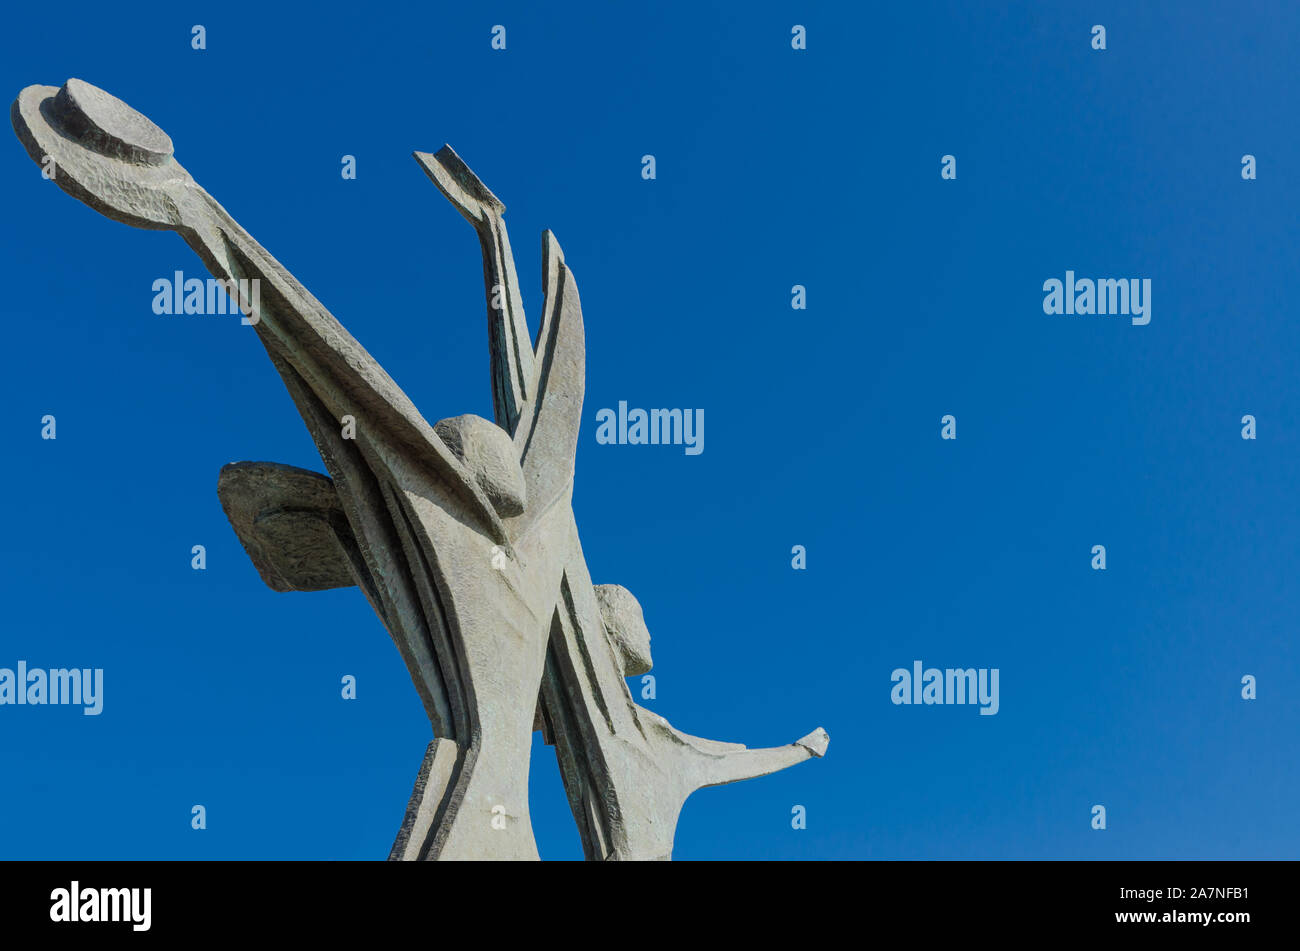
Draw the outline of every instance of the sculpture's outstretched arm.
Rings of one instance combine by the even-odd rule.
[[[121,101],[84,81],[71,79],[61,88],[33,85],[23,90],[11,108],[11,121],[20,140],[37,164],[53,159],[57,185],[107,217],[138,227],[178,232],[220,280],[258,280],[261,292],[238,301],[268,350],[291,366],[335,418],[349,413],[366,425],[432,459],[443,480],[495,541],[508,548],[506,532],[486,497],[396,384],[340,323],[205,191],[173,157],[171,141],[161,129]]]
[[[823,756],[830,738],[824,729],[819,728],[789,746],[759,749],[744,749],[712,754],[699,751],[702,755],[690,758],[694,761],[689,768],[696,788],[730,783],[765,775],[785,769],[810,758]]]

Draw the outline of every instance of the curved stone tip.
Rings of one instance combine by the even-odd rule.
[[[821,726],[804,737],[796,741],[795,745],[801,746],[808,750],[815,757],[823,757],[829,745],[829,735]]]
[[[542,275],[544,283],[551,271],[552,261],[556,267],[565,267],[564,253],[554,233],[549,229],[545,229],[542,234]]]
[[[477,226],[486,224],[486,217],[503,215],[506,207],[487,187],[448,144],[435,153],[413,151],[413,156],[443,193],[463,215]]]

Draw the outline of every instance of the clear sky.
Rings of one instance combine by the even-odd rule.
[[[788,743],[821,724],[832,736],[827,758],[689,799],[677,828],[676,858],[1297,858],[1300,583],[1300,323],[1296,323],[1299,9],[1293,3],[689,3],[317,4],[288,13],[269,3],[12,6],[0,42],[2,89],[84,78],[137,107],[171,135],[179,162],[344,323],[430,419],[492,411],[478,241],[409,155],[450,143],[504,201],[530,319],[540,314],[540,231],[555,231],[582,292],[589,366],[574,504],[592,577],[634,591],[653,635],[657,697],[643,702],[688,733],[760,746]],[[104,712],[95,718],[69,707],[0,706],[0,858],[384,858],[431,731],[398,653],[357,589],[278,595],[263,585],[226,520],[214,491],[220,465],[245,458],[324,468],[255,335],[234,318],[154,315],[154,280],[207,275],[178,236],[112,223],[55,188],[11,136],[0,150],[4,341],[0,666],[103,668]],[[595,414],[618,405],[704,409],[705,448],[598,445]],[[999,669],[999,707],[892,704],[891,672],[923,665]],[[1077,277],[1151,280],[1150,319],[1045,315],[1043,283]],[[537,745],[532,767],[532,821],[543,858],[581,857],[551,750]],[[192,805],[206,806],[208,829],[191,830]],[[357,677],[358,699],[341,699],[342,676]],[[191,569],[193,545],[206,545],[207,570]],[[807,50],[791,49],[793,25],[807,27]],[[192,25],[205,26],[207,50],[191,49]],[[807,288],[807,310],[791,309],[793,285]],[[40,438],[44,415],[56,416],[57,439]],[[1093,24],[1106,26],[1106,50],[1092,49]],[[495,24],[506,26],[506,50],[490,48]],[[1107,829],[1091,828],[1093,805],[1106,807]]]

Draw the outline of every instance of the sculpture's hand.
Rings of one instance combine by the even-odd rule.
[[[796,745],[801,746],[809,750],[814,757],[821,758],[825,753],[829,744],[829,735],[823,728],[819,727],[808,735],[796,741]]]
[[[711,752],[720,744],[712,744],[702,749],[696,740],[690,744],[695,754],[687,757],[686,776],[689,788],[719,785],[758,777],[782,770],[811,758],[824,756],[830,738],[824,729],[819,728],[789,746],[757,749],[740,749],[723,752]],[[685,735],[678,733],[679,738],[688,739]]]

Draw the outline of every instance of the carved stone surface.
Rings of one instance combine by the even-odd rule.
[[[239,296],[241,305],[315,440],[330,477],[272,463],[236,463],[221,470],[217,496],[263,581],[276,590],[312,590],[358,584],[406,662],[437,739],[428,746],[390,859],[536,859],[527,795],[531,732],[539,727],[556,750],[568,798],[589,859],[667,859],[681,806],[694,789],[759,776],[824,753],[829,737],[820,729],[788,746],[760,750],[689,736],[633,701],[624,678],[651,670],[650,639],[638,601],[622,586],[591,584],[571,507],[585,380],[584,321],[574,278],[552,233],[542,234],[544,307],[535,345],[529,334],[501,203],[449,147],[415,159],[479,235],[483,254],[495,422],[459,415],[430,426],[396,384],[330,314],[175,162],[170,139],[149,120],[97,87],[71,79],[61,88],[33,86],[23,90],[10,111],[15,131],[34,161],[54,160],[58,186],[108,217],[139,227],[177,231],[219,280],[259,282],[260,294]]]

